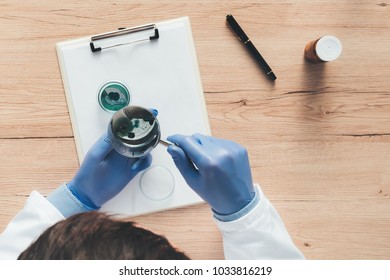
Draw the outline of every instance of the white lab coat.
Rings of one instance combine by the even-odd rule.
[[[225,257],[227,259],[300,259],[304,258],[300,251],[295,247],[276,210],[260,190],[260,202],[248,213],[244,216],[236,220],[229,222],[224,222],[214,219],[222,234]],[[17,259],[20,253],[26,249],[42,232],[52,225],[65,218],[47,199],[34,190],[29,197],[23,209],[12,220],[0,236],[0,259]]]
[[[246,215],[236,220],[229,222],[222,222],[215,219],[217,225],[222,233],[225,259],[239,259],[244,260],[267,259],[271,260],[280,259],[304,259],[303,255],[296,247],[290,237],[278,213],[269,200],[265,196],[259,187],[260,202]]]

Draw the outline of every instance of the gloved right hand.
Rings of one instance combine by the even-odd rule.
[[[195,134],[192,136],[176,135],[170,136],[166,139],[176,144],[168,146],[168,151],[174,160],[175,164],[190,187],[211,206],[213,210],[219,214],[224,215],[232,214],[240,210],[250,203],[254,197],[255,193],[253,185],[248,156],[246,149],[237,143],[228,140],[220,139],[200,134]]]

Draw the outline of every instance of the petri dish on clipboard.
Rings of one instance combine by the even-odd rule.
[[[98,93],[98,101],[101,108],[106,111],[110,113],[114,113],[125,107],[129,105],[131,100],[131,94],[128,88],[122,82],[116,81],[111,81],[104,84],[100,89]]]

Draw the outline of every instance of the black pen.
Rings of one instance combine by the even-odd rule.
[[[226,16],[226,20],[233,32],[234,32],[241,42],[243,42],[245,46],[254,59],[257,61],[266,74],[272,81],[276,80],[276,76],[275,75],[270,67],[259,52],[245,33],[231,14],[230,14]]]

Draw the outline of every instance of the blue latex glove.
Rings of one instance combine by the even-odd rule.
[[[224,215],[232,214],[240,210],[250,203],[254,197],[255,193],[253,185],[248,156],[246,149],[237,143],[228,140],[220,139],[200,134],[195,134],[192,136],[176,135],[170,136],[166,139],[178,145],[169,145],[168,151],[172,157],[177,167],[189,186],[212,207],[213,210],[219,214]]]
[[[121,155],[114,150],[110,141],[105,133],[91,148],[86,155],[76,175],[67,185],[68,188],[72,193],[83,205],[92,210],[98,209],[106,202],[116,195],[141,171],[149,167],[152,161],[152,156],[149,154],[141,158],[129,158]],[[156,117],[158,113],[156,109],[150,109]]]
[[[150,154],[142,158],[129,158],[121,155],[114,150],[106,134],[104,134],[93,146],[86,155],[78,171],[74,177],[67,185],[68,188],[76,198],[88,208],[92,210],[98,209],[106,202],[116,195],[141,171],[149,167],[151,163],[152,159]]]

